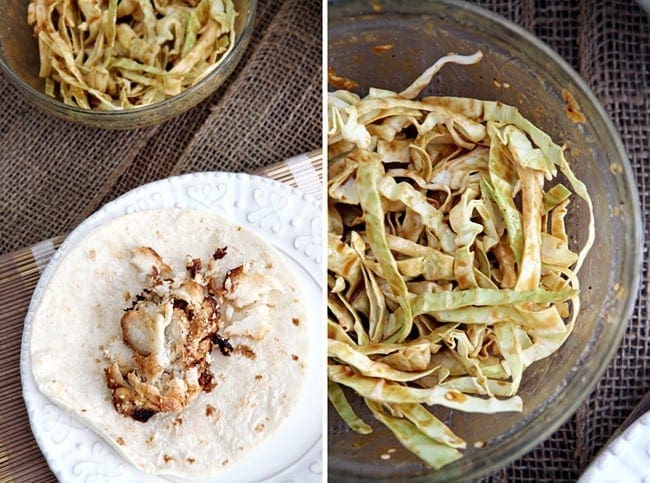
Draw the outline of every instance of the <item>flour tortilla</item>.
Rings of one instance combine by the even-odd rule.
[[[68,253],[53,275],[34,316],[31,337],[32,371],[40,391],[61,407],[74,415],[112,444],[126,459],[145,472],[195,478],[212,476],[245,458],[286,419],[295,403],[306,372],[308,349],[305,312],[296,283],[277,251],[251,232],[215,215],[189,210],[164,209],[124,215],[95,229]],[[105,383],[104,370],[108,363],[103,351],[111,340],[123,345],[120,319],[132,296],[141,292],[142,282],[130,261],[131,248],[150,245],[176,273],[184,271],[187,255],[207,261],[217,247],[227,246],[227,255],[218,263],[223,272],[249,262],[251,273],[266,267],[286,290],[270,292],[270,302],[274,307],[270,318],[271,330],[262,340],[232,336],[231,345],[244,344],[254,350],[255,360],[236,354],[226,357],[214,349],[211,367],[218,385],[211,393],[202,393],[181,414],[157,413],[145,424],[118,413],[111,404],[111,393]]]

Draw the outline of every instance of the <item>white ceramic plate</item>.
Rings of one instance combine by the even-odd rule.
[[[29,344],[33,316],[44,290],[60,261],[70,249],[94,228],[123,214],[165,207],[189,208],[216,213],[258,234],[285,255],[303,290],[308,311],[310,344],[309,369],[297,405],[280,428],[249,455],[231,468],[219,474],[218,481],[281,481],[320,482],[322,478],[322,404],[323,396],[322,371],[324,344],[321,332],[322,308],[321,285],[322,215],[320,202],[313,197],[273,180],[244,174],[214,172],[193,174],[170,178],[142,186],[106,205],[75,229],[56,253],[42,275],[33,295],[25,321],[21,352],[21,374],[24,397],[33,433],[53,472],[61,482],[154,482],[183,480],[152,476],[141,472],[123,459],[100,437],[46,399],[37,388],[31,371]]]
[[[641,483],[650,483],[650,410],[640,417],[621,434],[609,444],[604,449],[596,458],[580,478],[578,483],[608,483],[612,482]]]

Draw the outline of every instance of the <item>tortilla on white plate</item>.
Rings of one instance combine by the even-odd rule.
[[[59,406],[75,416],[113,445],[129,461],[147,473],[195,478],[212,476],[246,457],[286,419],[297,399],[306,371],[308,348],[305,311],[301,304],[301,296],[291,272],[275,249],[251,232],[215,215],[186,209],[160,209],[129,214],[110,221],[92,231],[67,254],[53,275],[35,312],[30,343],[32,371],[39,390]],[[227,332],[234,351],[226,356],[215,346],[209,358],[209,368],[214,377],[214,389],[201,393],[179,412],[157,412],[144,422],[117,412],[105,371],[113,361],[132,351],[126,344],[120,320],[143,289],[143,276],[133,263],[133,249],[150,246],[176,274],[187,271],[188,257],[215,261],[215,250],[227,247],[225,256],[214,262],[215,278],[227,277],[228,273],[244,265],[251,275],[262,273],[275,281],[267,291],[268,320],[261,322],[265,329],[261,338],[244,330]]]

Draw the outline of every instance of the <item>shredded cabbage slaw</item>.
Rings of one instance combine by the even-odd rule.
[[[216,67],[233,47],[235,35],[234,24],[236,13],[231,0],[30,0],[28,8],[28,23],[33,26],[38,41],[40,62],[39,76],[45,79],[45,92],[52,97],[59,97],[67,104],[89,109],[114,110],[148,105],[168,98],[195,84]]]
[[[483,57],[480,51],[470,56],[445,55],[401,93],[374,88],[363,98],[344,89],[328,93],[328,290],[328,393],[330,402],[352,430],[365,435],[373,429],[355,413],[340,386],[346,386],[361,396],[375,418],[388,427],[404,446],[436,469],[460,458],[467,444],[425,407],[437,405],[465,412],[490,413],[522,410],[522,399],[517,395],[525,368],[556,351],[571,333],[580,307],[578,272],[595,238],[592,203],[585,185],[574,175],[559,145],[520,114],[516,108],[496,102],[468,98],[434,97],[416,98],[445,63],[474,64]],[[565,223],[573,192],[587,204],[590,219],[586,241],[577,253],[570,248]],[[558,171],[568,182],[569,188],[556,181]]]

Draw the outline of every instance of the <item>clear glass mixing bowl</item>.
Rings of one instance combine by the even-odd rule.
[[[253,27],[257,0],[232,0],[238,14],[235,24],[236,35],[234,47],[217,67],[196,84],[170,99],[146,106],[130,109],[111,111],[88,110],[68,105],[44,93],[44,80],[38,77],[39,67],[38,45],[31,28],[27,23],[27,10],[28,0],[0,0],[0,51],[0,68],[4,73],[17,87],[19,92],[29,101],[43,110],[61,118],[95,127],[124,129],[141,127],[157,124],[183,113],[194,106],[214,92],[232,72],[241,59],[248,44]]]
[[[545,44],[511,22],[477,7],[454,1],[367,1],[329,2],[328,65],[339,75],[359,81],[358,93],[366,93],[369,86],[401,90],[436,60],[448,52],[471,53],[481,48],[485,57],[479,64],[470,67],[446,65],[422,95],[466,96],[494,100],[517,106],[525,116],[552,136],[556,142],[567,145],[567,157],[577,175],[585,182],[594,201],[597,240],[580,273],[582,307],[573,333],[557,353],[527,369],[520,392],[525,408],[521,414],[471,415],[448,411],[439,412],[469,444],[462,459],[436,472],[400,446],[387,429],[373,421],[373,435],[362,436],[350,431],[331,408],[329,414],[329,475],[332,481],[396,481],[407,477],[411,481],[450,481],[471,479],[502,466],[540,443],[568,419],[592,390],[618,347],[636,297],[641,267],[642,231],[638,196],[631,168],[619,136],[604,110],[579,75]],[[587,221],[585,206],[576,202],[567,226],[574,241],[581,243],[586,235]],[[572,93],[587,121],[583,124],[572,121],[566,113],[562,90]],[[360,403],[354,406],[369,423],[373,419]],[[389,447],[398,449],[388,461],[379,457]],[[487,441],[485,449],[473,448],[474,441]],[[390,50],[372,48],[379,45],[394,45]]]

